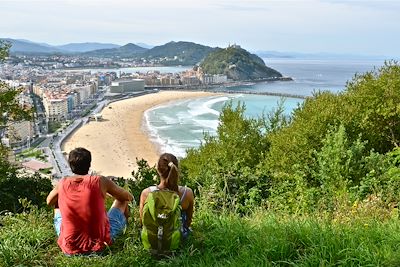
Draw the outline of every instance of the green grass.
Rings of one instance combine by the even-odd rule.
[[[131,222],[126,232],[109,248],[104,256],[86,257],[66,257],[60,251],[56,243],[56,238],[52,223],[52,213],[44,210],[38,211],[34,209],[31,213],[2,216],[0,231],[0,266],[400,266],[400,223],[398,218],[381,221],[375,219],[357,218],[344,222],[338,222],[324,218],[304,216],[270,214],[266,211],[261,211],[247,217],[242,217],[232,214],[214,214],[209,211],[197,211],[193,226],[194,232],[190,239],[174,257],[158,261],[154,259],[142,248],[139,238],[139,228],[136,222]]]
[[[31,148],[27,149],[18,154],[18,156],[16,156],[20,159],[29,158],[35,158],[41,160],[46,161],[46,157],[43,152],[39,149],[34,148]]]

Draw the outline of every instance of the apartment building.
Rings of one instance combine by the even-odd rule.
[[[121,80],[112,82],[110,89],[110,92],[113,93],[122,93],[133,92],[142,91],[144,90],[145,82],[143,79],[132,79],[128,80]]]
[[[46,116],[47,117],[49,121],[62,121],[68,118],[68,97],[65,95],[58,95],[47,92],[43,96],[43,105],[45,110]]]

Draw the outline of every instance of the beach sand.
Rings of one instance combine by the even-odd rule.
[[[62,150],[68,153],[73,149],[77,147],[84,147],[92,152],[92,162],[91,169],[97,173],[103,175],[110,175],[128,178],[131,177],[132,170],[136,170],[136,158],[143,158],[149,162],[150,166],[155,165],[159,155],[158,148],[150,140],[145,128],[143,126],[143,113],[148,109],[154,106],[171,101],[190,98],[204,97],[219,94],[204,92],[164,91],[156,93],[145,95],[115,102],[110,104],[101,111],[103,120],[99,121],[92,121],[78,129],[63,143]]]

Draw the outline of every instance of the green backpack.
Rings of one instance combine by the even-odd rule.
[[[141,237],[144,248],[149,250],[154,254],[167,254],[172,251],[177,249],[179,247],[181,240],[181,208],[179,196],[176,192],[168,190],[160,190],[155,186],[150,187],[150,192],[144,204],[142,221],[143,225]]]

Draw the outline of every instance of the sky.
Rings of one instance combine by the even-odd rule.
[[[323,52],[368,55],[400,56],[400,0],[389,1],[381,0],[290,0],[139,0],[0,0],[0,37],[23,39],[57,45],[75,42],[99,42],[114,43],[122,45],[128,43],[146,43],[152,45],[160,45],[170,41],[189,41],[211,46],[225,47],[233,42],[251,51],[285,51],[311,53]]]

